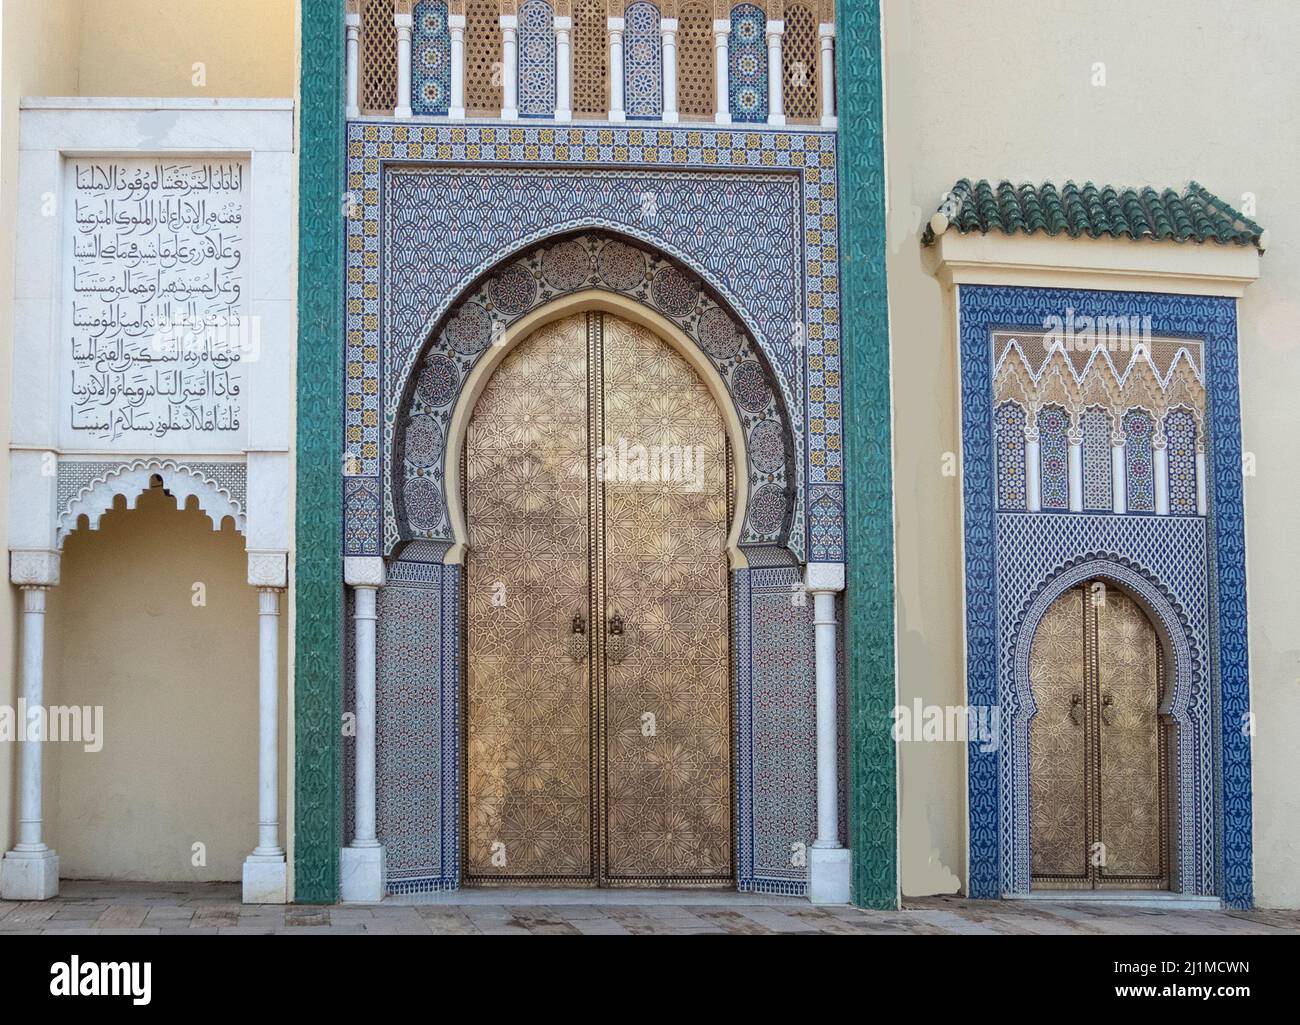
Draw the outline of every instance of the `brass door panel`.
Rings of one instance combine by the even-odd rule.
[[[644,328],[609,316],[604,318],[603,372],[605,453],[620,457],[604,474],[605,622],[623,630],[617,640],[607,634],[603,686],[604,730],[604,874],[609,880],[626,882],[727,880],[731,874],[731,813],[728,570],[725,557],[728,496],[726,434],[710,392],[684,358]]]
[[[587,319],[581,315],[544,327],[508,355],[487,384],[467,428],[465,491],[469,544],[467,563],[467,773],[466,874],[471,879],[542,879],[593,880],[591,691],[590,664],[585,647],[574,659],[569,640],[574,615],[589,615],[588,388]]]
[[[1030,728],[1031,871],[1033,886],[1042,889],[1107,888],[1166,889],[1169,885],[1168,729],[1158,713],[1163,695],[1163,658],[1156,631],[1139,605],[1121,591],[1098,580],[1065,593],[1047,610],[1031,648],[1030,673],[1037,711]]]
[[[725,554],[730,494],[729,460],[722,420],[708,390],[684,358],[646,329],[602,314],[584,314],[542,328],[511,353],[491,377],[472,415],[466,438],[465,503],[468,525],[466,723],[466,882],[473,884],[517,882],[580,885],[708,885],[732,878],[731,725],[728,571]]]

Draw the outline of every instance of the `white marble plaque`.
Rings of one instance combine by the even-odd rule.
[[[249,164],[239,158],[172,156],[142,158],[68,158],[65,162],[63,336],[60,394],[63,444],[68,448],[143,451],[229,451],[241,449],[245,438],[247,365],[258,356],[258,325],[247,314]]]

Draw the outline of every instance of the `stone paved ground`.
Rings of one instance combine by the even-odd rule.
[[[591,898],[569,891],[549,899],[533,891],[525,895],[477,890],[463,898],[441,895],[371,906],[243,906],[236,884],[140,884],[64,881],[60,897],[47,902],[0,902],[0,934],[182,933],[187,934],[447,934],[626,935],[708,933],[746,935],[803,933],[848,934],[1279,934],[1300,932],[1300,911],[1220,912],[1146,909],[1082,903],[973,902],[949,897],[910,901],[898,912],[868,912],[846,907],[814,908],[804,900],[718,892],[666,893],[626,896],[614,891],[593,891]]]

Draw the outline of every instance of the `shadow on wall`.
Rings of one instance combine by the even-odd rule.
[[[244,540],[228,519],[220,533],[197,507],[183,510],[157,485],[140,496],[133,511],[120,498],[93,533],[83,527],[67,537],[58,587],[49,592],[47,703],[102,708],[102,750],[89,751],[83,743],[55,743],[48,748],[45,799],[48,841],[59,852],[62,877],[160,881],[239,880],[242,861],[257,841],[258,593],[247,584]]]

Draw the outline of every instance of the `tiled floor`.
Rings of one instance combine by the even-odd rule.
[[[849,934],[1277,934],[1300,931],[1300,911],[1213,912],[1169,910],[1080,903],[974,902],[951,898],[910,899],[900,911],[868,912],[846,907],[814,908],[804,900],[714,891],[656,892],[604,891],[467,891],[461,894],[393,899],[374,906],[246,906],[239,903],[239,886],[232,884],[141,884],[64,881],[60,897],[47,902],[0,902],[0,933],[21,934],[153,933],[290,934],[675,934],[712,933],[745,935],[802,933]]]

